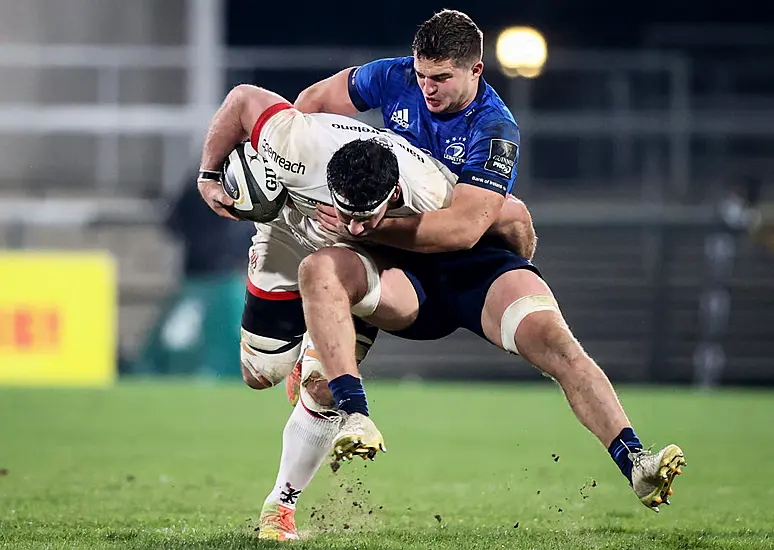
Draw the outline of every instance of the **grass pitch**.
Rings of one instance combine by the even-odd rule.
[[[600,548],[617,549],[672,548],[761,549],[774,547],[774,392],[726,391],[707,393],[665,388],[620,390],[621,398],[644,444],[659,447],[674,441],[685,449],[688,465],[674,486],[673,504],[657,515],[641,506],[603,448],[573,417],[559,389],[549,382],[525,385],[407,384],[369,382],[367,386],[374,419],[384,433],[389,451],[372,463],[345,464],[335,475],[326,466],[300,500],[296,519],[305,539],[289,547],[299,549],[389,549]],[[234,382],[209,385],[180,381],[126,383],[105,391],[0,389],[0,548],[163,548],[168,549],[275,548],[283,545],[258,541],[254,535],[258,511],[276,473],[282,427],[290,411],[281,389],[256,393]]]

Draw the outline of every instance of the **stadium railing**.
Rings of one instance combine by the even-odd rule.
[[[625,228],[635,232],[644,227],[642,239],[643,259],[653,277],[648,284],[655,288],[663,284],[668,232],[663,228],[691,226],[699,232],[713,229],[711,206],[692,207],[675,202],[695,180],[704,184],[706,176],[692,151],[692,140],[734,137],[764,139],[773,136],[772,113],[764,110],[733,112],[719,110],[695,111],[691,105],[691,61],[675,53],[551,51],[545,75],[537,80],[511,80],[489,73],[519,118],[526,143],[536,144],[521,160],[520,191],[536,199],[530,205],[536,215],[539,231],[566,228],[565,237],[579,229],[602,231]],[[190,91],[208,72],[217,71],[227,83],[248,82],[297,90],[298,74],[325,74],[378,57],[400,55],[402,51],[340,48],[272,48],[223,50],[223,58],[200,63],[198,76],[189,78],[184,101],[176,105],[142,104],[125,105],[119,102],[119,83],[124,71],[143,69],[193,69],[192,49],[177,47],[32,46],[1,45],[0,67],[87,67],[98,71],[98,102],[62,105],[0,105],[0,132],[9,135],[42,136],[54,134],[95,136],[94,149],[82,151],[82,156],[93,159],[93,179],[78,191],[83,201],[49,202],[40,197],[59,191],[57,186],[46,185],[27,202],[0,201],[4,218],[0,221],[12,246],[36,245],[26,237],[44,224],[83,227],[110,224],[142,226],[158,224],[158,213],[177,189],[200,144],[204,128],[221,97],[211,91],[208,96]],[[627,191],[618,196],[608,184],[582,204],[575,200],[585,192],[578,185],[570,189],[543,184],[552,178],[540,174],[539,148],[556,157],[552,150],[563,140],[573,140],[580,155],[585,145],[603,137],[615,143],[613,165],[621,168],[607,173]],[[541,87],[549,83],[551,73],[564,77],[573,72],[602,75],[596,85],[607,91],[611,101],[593,109],[541,104]],[[160,137],[163,151],[156,166],[138,153],[128,162],[120,145],[122,136]],[[637,96],[637,75],[656,75],[667,82],[666,92],[654,92],[656,108],[647,108]],[[127,184],[127,166],[140,166],[153,182],[144,189],[153,199],[136,199],[141,192]],[[651,296],[644,301],[655,319],[669,312]],[[585,182],[600,179],[599,173],[579,169],[569,179]],[[31,194],[24,184],[9,189],[4,196]],[[68,167],[63,166],[59,172],[52,172],[50,181],[59,180]],[[656,340],[651,340],[644,355],[651,358]],[[592,165],[598,164],[599,148],[592,151]],[[665,363],[648,359],[648,370]],[[119,192],[136,198],[114,200]],[[601,202],[599,196],[610,196],[610,202]],[[592,85],[583,97],[595,94]],[[283,75],[294,75],[295,79],[285,80]],[[488,67],[496,65],[487,57]],[[565,195],[572,203],[561,202]]]
[[[538,196],[556,183],[576,181],[589,188],[605,180],[604,191],[608,193],[624,190],[627,198],[656,194],[666,197],[684,197],[691,182],[700,179],[706,187],[707,178],[719,176],[704,172],[704,165],[691,147],[698,140],[745,138],[759,140],[772,136],[772,110],[692,109],[691,60],[675,52],[612,52],[551,50],[545,73],[536,79],[509,79],[498,73],[495,60],[487,56],[488,78],[496,84],[519,118],[525,144],[520,163],[521,192]],[[121,147],[121,137],[143,137],[160,139],[162,152],[158,160],[146,159],[147,173],[160,175],[158,183],[149,189],[160,194],[173,193],[185,168],[193,161],[205,127],[225,90],[200,93],[196,88],[209,74],[216,83],[253,82],[275,88],[290,96],[314,78],[381,56],[402,55],[403,51],[368,49],[283,47],[271,48],[221,48],[222,56],[214,54],[196,64],[190,47],[38,45],[0,45],[0,67],[91,69],[96,70],[96,102],[38,105],[0,104],[0,132],[7,135],[95,135],[94,150],[83,151],[84,157],[93,159],[93,189],[113,193],[132,177],[124,167],[137,165],[143,153]],[[127,73],[139,70],[186,71],[185,96],[179,104],[121,104],[120,83]],[[572,82],[576,103],[553,90],[558,80]],[[564,150],[569,172],[550,171]],[[563,188],[583,195],[584,187],[577,185]],[[643,78],[661,83],[656,86],[641,86]]]

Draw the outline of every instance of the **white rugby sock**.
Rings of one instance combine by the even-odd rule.
[[[281,504],[293,509],[301,493],[308,485],[332,449],[334,439],[339,429],[339,417],[332,420],[321,418],[308,411],[299,399],[283,431],[283,447],[278,475],[274,488],[264,502]]]

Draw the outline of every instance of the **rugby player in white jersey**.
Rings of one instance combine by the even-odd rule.
[[[481,78],[481,32],[465,14],[444,10],[423,24],[414,39],[414,57],[380,60],[344,71],[316,85],[306,93],[322,109],[343,114],[381,106],[385,124],[428,151],[440,150],[461,176],[450,208],[400,220],[387,220],[372,229],[368,239],[411,251],[445,251],[436,255],[403,256],[381,289],[390,299],[391,318],[379,318],[378,308],[367,320],[403,337],[440,337],[459,327],[467,328],[508,351],[517,352],[558,381],[579,421],[599,438],[644,505],[656,511],[671,493],[671,481],[685,461],[681,449],[671,444],[654,454],[644,450],[604,372],[585,352],[569,330],[547,285],[529,262],[480,239],[504,194],[511,190],[518,154],[518,133],[514,133],[511,115]],[[333,391],[334,401],[349,415],[335,444],[342,456],[372,455],[382,443],[381,435],[368,417],[367,403],[352,349],[353,333],[349,310],[365,293],[373,270],[350,250],[326,248],[304,259],[299,275],[306,319]],[[346,217],[321,207],[319,220],[332,230],[342,230]],[[348,183],[334,177],[344,190]]]
[[[302,347],[308,351],[299,359],[305,327],[298,289],[298,263],[313,250],[368,233],[385,217],[402,217],[449,206],[456,175],[397,135],[384,133],[350,118],[336,115],[303,115],[277,94],[251,86],[239,86],[230,93],[214,117],[204,145],[199,186],[204,199],[218,214],[232,218],[227,209],[234,201],[222,190],[218,173],[225,157],[248,134],[256,155],[251,162],[267,164],[288,190],[291,204],[284,209],[279,219],[269,224],[259,224],[250,253],[246,301],[242,322],[241,360],[243,377],[249,386],[258,390],[280,383],[300,361],[302,365],[300,398],[283,433],[283,454],[276,484],[265,503],[261,521],[262,538],[294,538],[293,514],[296,501],[332,448],[332,441],[339,428],[339,416],[311,345]],[[367,159],[361,170],[378,176],[370,187],[367,179],[360,182],[367,186],[354,192],[332,195],[327,182],[327,167],[335,159],[340,167],[349,163],[348,155]],[[519,201],[509,201],[492,229],[518,250],[528,249],[535,234],[523,229],[525,209]],[[348,224],[346,237],[322,229],[312,217],[318,204],[334,204]],[[378,273],[370,291],[366,293],[352,312],[368,313],[380,301]],[[375,335],[374,329],[363,324],[358,331],[358,358],[363,359]],[[374,260],[364,248],[356,249],[365,265],[374,265]],[[381,276],[390,287],[391,270],[382,270]]]

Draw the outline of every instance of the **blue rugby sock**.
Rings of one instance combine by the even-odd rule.
[[[327,383],[332,392],[334,401],[337,407],[349,414],[358,413],[368,416],[369,414],[366,394],[360,378],[346,374],[333,379]]]
[[[632,463],[628,456],[629,452],[637,451],[642,449],[642,445],[639,439],[631,427],[625,427],[613,441],[607,450],[625,477],[631,482]]]

